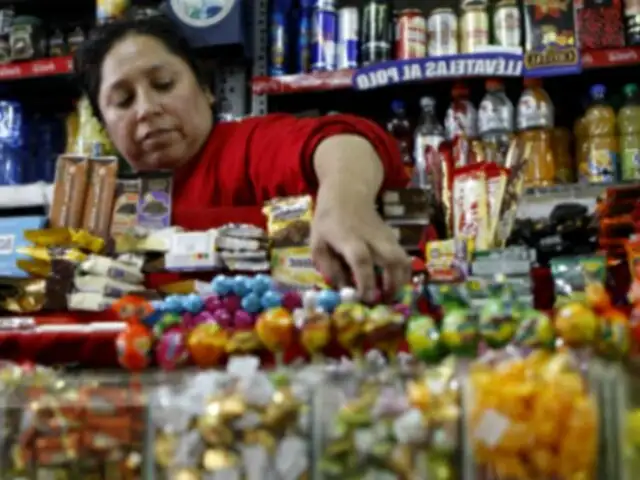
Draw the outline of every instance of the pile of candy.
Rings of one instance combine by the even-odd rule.
[[[369,307],[359,302],[354,289],[308,291],[303,294],[292,290],[281,292],[276,288],[271,277],[263,275],[253,277],[217,275],[211,283],[211,292],[204,295],[170,296],[161,302],[146,303],[138,299],[125,297],[113,306],[129,324],[117,339],[119,359],[123,366],[133,370],[145,368],[150,362],[151,351],[155,350],[156,361],[163,369],[174,369],[192,362],[203,368],[220,365],[228,356],[258,353],[265,349],[273,353],[280,364],[283,354],[296,342],[312,357],[318,358],[333,340],[355,357],[360,355],[370,346],[394,356],[404,336],[404,324],[411,314],[415,298],[412,287],[405,290],[400,302],[393,305],[378,305]]]

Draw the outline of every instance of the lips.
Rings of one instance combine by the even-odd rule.
[[[142,137],[142,142],[152,141],[156,140],[160,140],[169,135],[175,130],[171,129],[155,129],[157,130],[152,130],[146,133]]]

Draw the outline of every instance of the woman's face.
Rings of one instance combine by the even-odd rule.
[[[172,169],[181,166],[196,156],[208,137],[213,122],[211,108],[214,99],[209,92],[202,88],[192,71],[186,62],[168,50],[162,42],[151,36],[132,34],[125,37],[113,46],[104,59],[101,72],[102,78],[98,100],[106,128],[115,146],[136,170]]]

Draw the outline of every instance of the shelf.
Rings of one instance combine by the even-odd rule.
[[[277,77],[257,77],[252,80],[252,91],[254,95],[273,95],[333,90],[351,88],[354,70],[341,70],[333,72],[320,72],[305,74],[296,74]]]
[[[618,183],[614,184],[594,184],[596,185],[584,184],[558,185],[549,187],[535,188],[531,188],[527,189],[518,209],[518,218],[547,218],[556,205],[563,203],[574,203],[583,205],[592,213],[595,209],[598,197],[604,193],[607,188],[624,185],[629,185],[626,183]]]
[[[18,208],[24,208],[43,207],[47,206],[51,203],[53,190],[51,185],[44,183],[32,183],[34,184],[0,186],[0,215],[2,210]]]
[[[5,64],[0,65],[0,81],[14,80],[62,75],[70,74],[72,71],[72,56],[58,57],[42,59],[32,61],[20,62]]]
[[[344,89],[367,90],[397,84],[422,81],[462,79],[480,77],[520,78],[526,75],[522,63],[522,54],[512,50],[504,51],[492,49],[482,53],[410,60],[390,61],[364,67],[354,70],[287,75],[279,77],[255,77],[252,82],[252,90],[254,95],[275,95]],[[640,47],[625,47],[612,49],[592,50],[582,52],[582,68],[586,70],[600,68],[607,68],[640,64]]]

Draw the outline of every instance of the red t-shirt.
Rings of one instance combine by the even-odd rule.
[[[316,192],[317,182],[312,163],[314,151],[321,141],[335,134],[354,134],[362,136],[372,143],[382,160],[385,173],[383,189],[405,187],[408,181],[395,140],[376,124],[371,121],[351,115],[333,115],[316,118],[299,118],[285,114],[273,114],[262,117],[251,118],[238,122],[220,123],[214,127],[199,159],[176,172],[173,197],[174,224],[190,229],[202,229],[213,228],[229,222],[238,222],[265,225],[261,210],[265,201],[278,196],[289,196]]]

